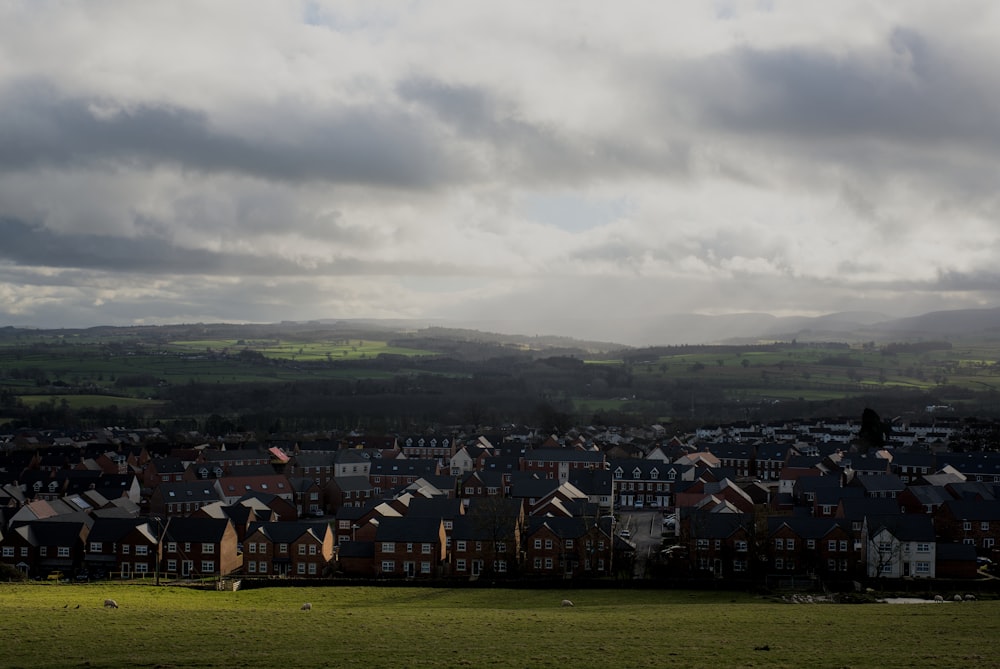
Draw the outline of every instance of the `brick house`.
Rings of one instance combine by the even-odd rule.
[[[375,532],[374,564],[377,574],[384,576],[429,577],[441,575],[446,556],[446,539],[444,523],[440,518],[387,518],[381,519]]]
[[[174,482],[162,483],[153,490],[149,500],[149,514],[164,517],[187,516],[206,505],[223,500],[223,495],[217,481]]]
[[[7,530],[0,541],[0,561],[23,571],[30,576],[43,576],[53,571],[61,571],[68,575],[80,569],[83,561],[86,540],[90,530],[90,520],[81,518],[74,520],[34,520],[15,526]]]
[[[523,547],[525,558],[522,568],[524,573],[532,575],[565,578],[595,577],[610,575],[612,566],[612,541],[610,520],[598,522],[581,518],[528,517]]]
[[[160,529],[157,524],[146,519],[97,517],[87,539],[87,547],[83,565],[94,574],[102,573],[119,575],[123,578],[140,577],[155,574],[158,546],[158,538],[157,534]]]
[[[484,574],[493,575],[504,575],[518,572],[520,565],[521,541],[525,520],[524,506],[520,500],[500,497],[476,498],[469,500],[468,511],[453,518],[450,536],[451,575],[477,577]]]
[[[242,556],[238,550],[238,542],[236,530],[228,519],[175,517],[170,519],[164,531],[161,567],[164,573],[183,577],[198,576],[224,576],[242,568]]]
[[[244,574],[251,576],[255,575],[307,577],[325,576],[335,553],[333,532],[326,523],[272,522],[252,525],[244,542]]]

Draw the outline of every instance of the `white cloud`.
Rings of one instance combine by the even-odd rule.
[[[499,317],[540,329],[574,328],[582,312],[622,319],[684,311],[813,313],[864,308],[896,312],[996,304],[997,197],[994,176],[1000,144],[1000,92],[992,66],[1000,54],[1000,12],[993,3],[870,2],[554,3],[232,2],[139,3],[100,1],[0,4],[0,228],[0,318],[21,323],[76,325],[218,319],[264,321],[334,317]]]

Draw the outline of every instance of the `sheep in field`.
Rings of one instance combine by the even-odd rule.
[[[944,602],[944,598],[940,595],[935,595],[934,600],[935,602],[940,603]]]
[[[976,599],[975,595],[971,594],[966,594],[964,598],[965,601],[975,601]]]
[[[563,599],[565,600],[562,600],[561,605],[563,607],[573,607],[574,605],[572,601],[567,599]]]
[[[117,603],[114,599],[104,599],[104,607],[118,609],[119,607]]]
[[[956,602],[962,602],[963,600],[961,595],[960,594],[956,594],[955,596],[954,594],[953,600]]]
[[[303,603],[301,607],[300,606],[300,610],[305,611],[311,611],[312,607],[311,603],[307,602],[308,603]]]

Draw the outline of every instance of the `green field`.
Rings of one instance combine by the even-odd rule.
[[[194,591],[182,588],[123,585],[32,584],[0,586],[0,615],[5,622],[2,637],[4,667],[383,667],[390,668],[459,667],[584,669],[588,668],[857,667],[961,667],[965,669],[998,666],[993,643],[1000,630],[1000,602],[894,605],[783,604],[741,594],[634,590],[533,590],[324,587],[320,588],[279,588],[225,592]],[[113,596],[121,608],[104,609],[104,598]],[[576,603],[572,609],[558,605],[566,596]],[[304,601],[312,602],[312,611],[298,610]]]
[[[104,395],[53,395],[21,395],[17,397],[27,406],[35,407],[45,402],[52,402],[59,404],[65,400],[70,409],[91,408],[103,408],[115,406],[121,409],[146,408],[162,405],[163,401]]]
[[[235,353],[241,350],[252,350],[260,353],[267,358],[306,361],[370,359],[382,354],[396,355],[409,357],[432,355],[430,351],[393,346],[384,341],[377,341],[361,339],[339,339],[324,341],[286,340],[275,339],[259,340],[214,339],[210,340],[188,340],[170,342],[169,347],[173,351],[200,352],[220,352]]]

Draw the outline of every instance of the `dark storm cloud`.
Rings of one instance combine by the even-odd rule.
[[[687,141],[653,135],[640,128],[620,128],[612,138],[597,133],[584,137],[551,123],[530,121],[515,103],[484,87],[451,84],[430,78],[412,78],[402,82],[396,89],[401,97],[427,110],[458,139],[474,142],[485,148],[493,171],[504,178],[534,185],[540,183],[565,183],[596,178],[615,178],[637,173],[654,172],[658,174],[683,173],[689,169],[690,147]]]
[[[0,96],[0,170],[9,171],[35,167],[94,167],[107,163],[170,164],[197,171],[238,173],[267,179],[293,181],[325,181],[411,188],[428,186],[455,179],[463,170],[418,120],[398,110],[368,107],[325,110],[306,114],[294,107],[270,109],[274,127],[258,127],[248,138],[216,129],[206,112],[169,105],[116,106],[115,101],[62,97],[43,84],[23,84],[7,88]]]
[[[982,62],[977,70],[954,62],[929,40],[912,31],[897,28],[879,49],[859,50],[846,54],[803,48],[769,50],[739,48],[691,65],[675,80],[684,92],[694,93],[694,110],[706,124],[734,132],[790,135],[816,141],[856,138],[935,145],[946,141],[996,143],[1000,136],[1000,119],[995,74]]]
[[[414,275],[448,276],[465,273],[463,269],[449,262],[422,262],[418,260],[398,262],[349,257],[330,258],[324,261],[300,264],[273,254],[241,254],[177,247],[167,239],[151,236],[128,237],[54,232],[44,227],[10,219],[0,219],[0,260],[6,260],[15,265],[93,270],[150,275],[198,275],[266,277],[271,276],[290,277],[407,274]]]

